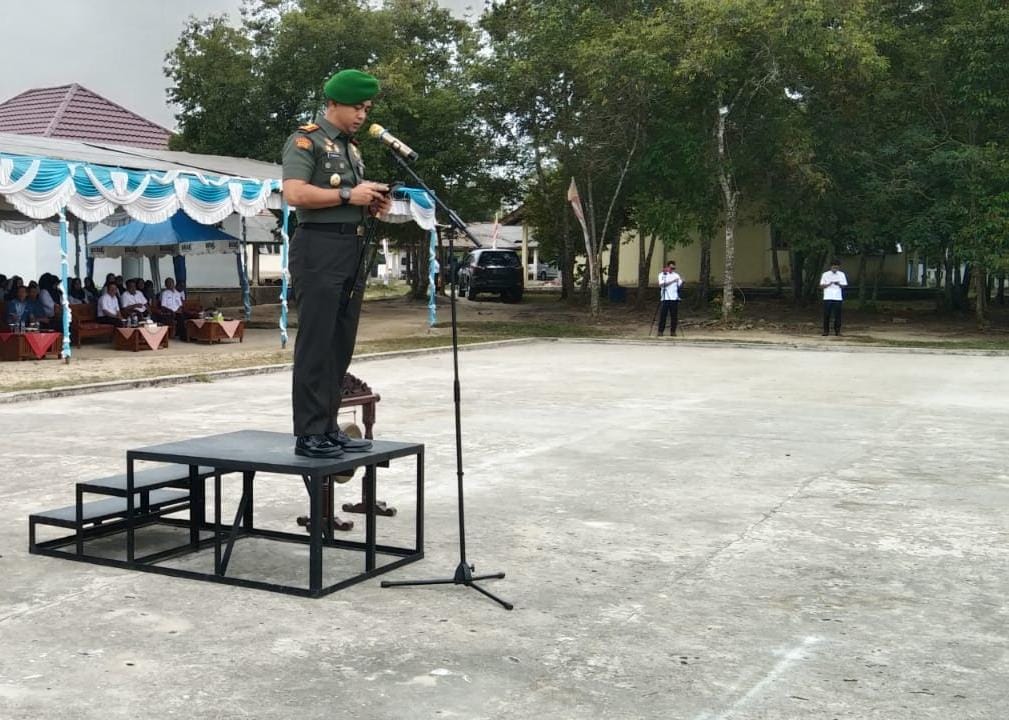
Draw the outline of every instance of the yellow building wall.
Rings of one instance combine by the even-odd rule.
[[[736,228],[734,281],[739,286],[758,287],[772,283],[774,277],[771,246],[770,226],[765,224],[741,224]],[[667,259],[676,260],[677,270],[687,283],[699,282],[701,247],[696,233],[691,233],[691,243],[667,249],[658,242],[653,254],[649,276],[649,285],[656,285],[658,275]],[[637,283],[639,240],[637,232],[628,232],[623,235],[620,251],[619,285],[633,288]],[[880,284],[887,286],[902,286],[906,284],[907,254],[896,253],[885,256]],[[714,285],[721,285],[724,274],[724,261],[725,255],[724,230],[720,229],[712,241],[711,264],[711,279]],[[841,256],[842,266],[852,284],[858,281],[859,260],[858,256]],[[778,250],[778,259],[782,280],[788,285],[791,276],[790,255],[787,250]],[[869,257],[867,264],[867,277],[871,283],[879,261],[878,257]]]
[[[773,276],[770,246],[770,228],[766,225],[741,225],[736,228],[734,276],[736,284],[751,286],[760,285]],[[653,254],[650,273],[650,284],[654,284],[666,260],[674,260],[677,265],[677,270],[686,282],[693,283],[699,281],[701,253],[701,247],[696,233],[691,233],[691,243],[667,249],[658,242]],[[619,283],[624,286],[635,286],[637,282],[639,247],[639,239],[636,232],[629,232],[624,235],[620,250]],[[724,274],[725,247],[723,231],[719,231],[712,241],[711,264],[712,281],[719,285]],[[782,272],[785,277],[788,263],[788,252],[779,252],[779,260],[783,263]]]

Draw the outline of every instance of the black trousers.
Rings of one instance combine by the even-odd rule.
[[[364,241],[362,237],[299,227],[292,240],[290,265],[298,310],[298,332],[295,340],[292,395],[294,435],[316,435],[335,430],[337,414],[340,408],[342,383],[352,357],[355,345],[363,293],[352,294],[359,268]]]
[[[668,314],[670,326],[670,335],[675,335],[677,330],[678,322],[678,310],[679,300],[662,300],[661,303],[659,324],[658,327],[658,335],[662,335],[666,325],[666,318]]]
[[[839,335],[840,333],[842,317],[842,301],[838,300],[823,300],[823,335],[829,334],[830,320],[833,315],[834,329],[835,333]]]

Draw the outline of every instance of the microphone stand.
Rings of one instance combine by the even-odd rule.
[[[480,580],[505,578],[505,572],[478,575],[474,575],[475,566],[467,562],[465,538],[464,501],[461,420],[461,396],[459,376],[457,319],[456,308],[456,281],[451,276],[451,262],[454,250],[453,239],[454,233],[449,233],[449,254],[451,287],[450,296],[453,366],[453,390],[455,417],[455,431],[460,560],[452,578],[403,581],[381,581],[381,588],[394,587],[451,584],[471,587],[511,611],[514,606],[475,583]],[[445,205],[399,154],[390,148],[390,155],[418,186],[424,189],[448,218],[453,228],[463,233],[479,248],[480,244],[470,232],[465,224],[455,211]]]

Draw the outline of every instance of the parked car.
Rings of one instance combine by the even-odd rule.
[[[559,269],[556,264],[551,262],[552,263],[540,263],[535,269],[536,275],[536,279],[541,281],[554,280],[559,276]],[[534,266],[530,265],[528,269],[531,275],[534,271]]]
[[[521,302],[524,285],[521,261],[517,252],[512,250],[480,248],[468,253],[460,263],[458,273],[459,293],[472,300],[481,292],[498,292],[505,302]]]

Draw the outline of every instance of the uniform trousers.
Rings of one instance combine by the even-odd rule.
[[[323,434],[337,429],[337,415],[341,405],[343,380],[350,363],[355,346],[363,292],[352,293],[359,269],[364,241],[362,237],[313,228],[298,227],[292,240],[290,265],[298,311],[298,329],[294,351],[292,398],[294,434],[298,436]]]
[[[678,310],[679,300],[662,300],[661,303],[659,324],[658,327],[658,335],[662,335],[666,325],[666,319],[668,314],[670,326],[670,335],[676,335],[678,324]]]
[[[823,305],[823,335],[828,335],[830,326],[831,316],[833,320],[835,334],[840,335],[842,316],[842,308],[843,302],[840,300],[824,300]]]

